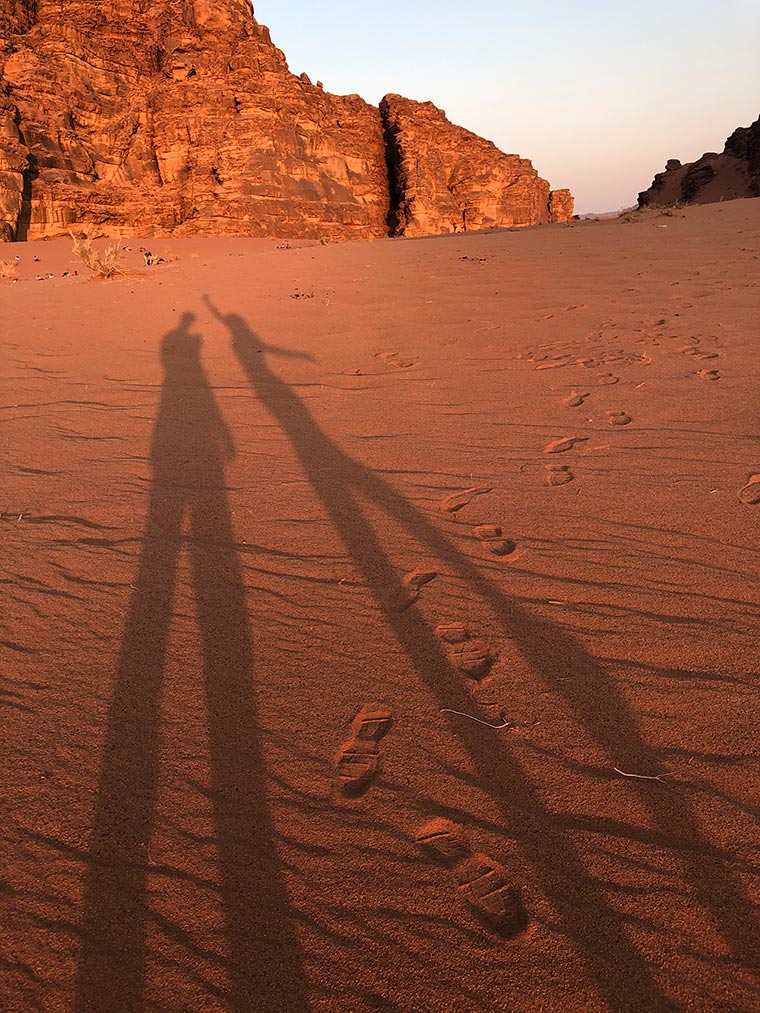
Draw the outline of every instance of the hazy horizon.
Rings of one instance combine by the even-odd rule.
[[[603,212],[631,205],[671,157],[690,162],[706,151],[721,151],[727,136],[739,126],[747,126],[760,115],[760,6],[753,0],[727,0],[719,14],[705,0],[672,0],[667,6],[644,0],[634,10],[611,9],[601,0],[572,5],[556,0],[537,0],[525,8],[496,10],[484,0],[472,0],[465,12],[450,0],[422,0],[414,5],[387,0],[380,20],[366,6],[347,0],[332,0],[318,7],[303,0],[293,0],[287,5],[264,0],[254,4],[257,19],[270,27],[274,43],[284,50],[292,71],[322,80],[328,92],[359,94],[374,105],[389,91],[436,103],[452,121],[494,141],[500,149],[527,157],[554,188],[569,187],[576,196],[576,213]]]

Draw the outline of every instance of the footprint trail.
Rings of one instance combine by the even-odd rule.
[[[505,868],[485,854],[472,853],[461,829],[449,820],[437,819],[424,825],[417,833],[415,841],[421,851],[448,870],[460,896],[489,928],[509,938],[518,935],[527,927],[527,918],[518,887],[511,880]]]

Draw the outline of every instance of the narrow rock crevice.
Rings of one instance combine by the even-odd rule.
[[[28,158],[28,167],[23,173],[23,186],[20,209],[15,228],[15,241],[22,242],[27,240],[32,218],[32,201],[33,181],[39,174],[36,156],[30,154]]]
[[[15,222],[10,222],[14,241],[23,241],[27,240],[32,217],[32,202],[33,182],[39,175],[38,159],[29,150],[21,125],[21,119],[19,111],[15,110],[13,124],[17,137],[17,142],[22,151],[21,160],[25,156],[26,162],[25,166],[21,171],[23,181],[20,204]],[[19,169],[23,163],[20,159]]]
[[[400,172],[401,162],[401,156],[398,144],[396,131],[390,122],[387,113],[387,108],[384,101],[380,105],[380,114],[382,122],[390,201],[387,219],[389,236],[394,237],[403,234],[403,217],[402,213],[403,197]]]

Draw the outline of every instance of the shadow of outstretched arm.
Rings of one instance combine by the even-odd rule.
[[[318,360],[309,353],[285,348],[265,343],[253,335],[258,343],[252,353],[257,354],[266,353],[276,355],[280,357],[297,359],[314,363]],[[234,314],[223,315],[213,303],[208,295],[204,294],[202,299],[213,316],[222,324],[231,330],[237,327],[237,322],[241,319]]]

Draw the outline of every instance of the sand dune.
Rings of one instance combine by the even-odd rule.
[[[116,281],[91,280],[64,240],[17,245],[19,282],[1,281],[0,702],[3,706],[2,1005],[9,1010],[463,1011],[756,1009],[759,965],[758,644],[760,633],[760,442],[758,435],[760,201],[748,200],[601,222],[444,238],[331,245],[224,239],[150,241],[164,263],[146,268],[135,239]]]

